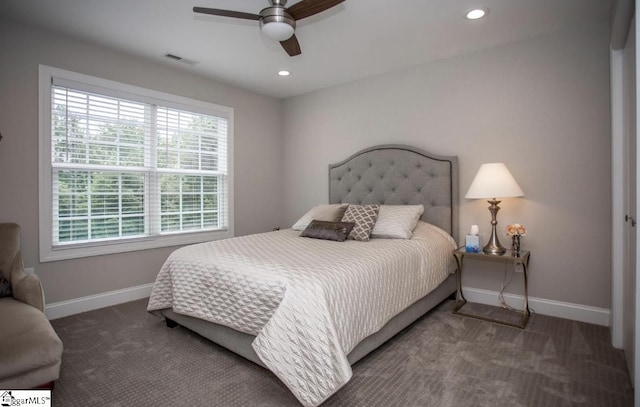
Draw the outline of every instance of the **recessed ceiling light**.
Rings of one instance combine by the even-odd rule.
[[[467,12],[466,14],[466,18],[472,20],[474,20],[479,19],[483,17],[488,13],[488,9],[484,8],[476,8],[478,9],[473,9]]]
[[[282,70],[278,72],[278,75],[281,76],[289,76],[290,74],[290,72],[286,70]]]

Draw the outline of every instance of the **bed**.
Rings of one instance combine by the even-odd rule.
[[[329,203],[404,205],[424,205],[424,211],[412,239],[373,239],[368,242],[329,242],[299,237],[300,232],[289,229],[211,242],[179,249],[170,256],[159,274],[149,302],[148,310],[166,319],[168,326],[179,324],[274,372],[305,406],[318,406],[350,379],[352,365],[455,292],[451,251],[458,240],[457,158],[435,155],[409,146],[397,145],[380,145],[360,151],[343,161],[329,166]],[[427,258],[434,258],[441,270],[437,277],[425,272]],[[438,249],[426,249],[426,241],[442,241]],[[355,247],[360,257],[353,256]],[[228,272],[232,268],[235,274],[231,277]]]

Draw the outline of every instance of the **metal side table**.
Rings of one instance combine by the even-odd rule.
[[[482,252],[478,253],[470,253],[465,251],[464,246],[452,251],[457,263],[457,286],[455,307],[453,313],[465,316],[516,327],[521,328],[525,328],[530,315],[528,304],[527,270],[530,257],[530,252],[525,250],[520,251],[520,256],[512,255],[509,250],[504,255],[486,254]],[[524,279],[524,300],[521,321],[517,324],[510,322],[467,313],[460,311],[467,302],[462,291],[462,281],[463,263],[465,258],[512,263],[514,268],[519,264],[522,264]]]

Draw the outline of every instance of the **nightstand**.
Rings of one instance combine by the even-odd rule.
[[[502,255],[479,253],[470,253],[465,251],[464,246],[452,251],[457,263],[457,286],[455,307],[453,313],[465,316],[516,327],[521,328],[525,328],[530,315],[528,304],[527,277],[527,270],[530,257],[530,252],[522,249],[519,256],[512,255],[510,251]],[[521,321],[517,324],[506,321],[486,317],[463,312],[461,310],[467,302],[463,295],[462,288],[462,279],[464,260],[469,259],[489,261],[512,264],[515,269],[518,265],[522,265],[524,280],[524,300]]]

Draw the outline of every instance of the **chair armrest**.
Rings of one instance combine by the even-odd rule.
[[[24,268],[22,256],[20,252],[18,252],[14,260],[11,273],[11,281],[13,296],[15,299],[37,308],[42,312],[44,312],[44,295],[41,283],[39,277],[32,272],[27,272]]]

